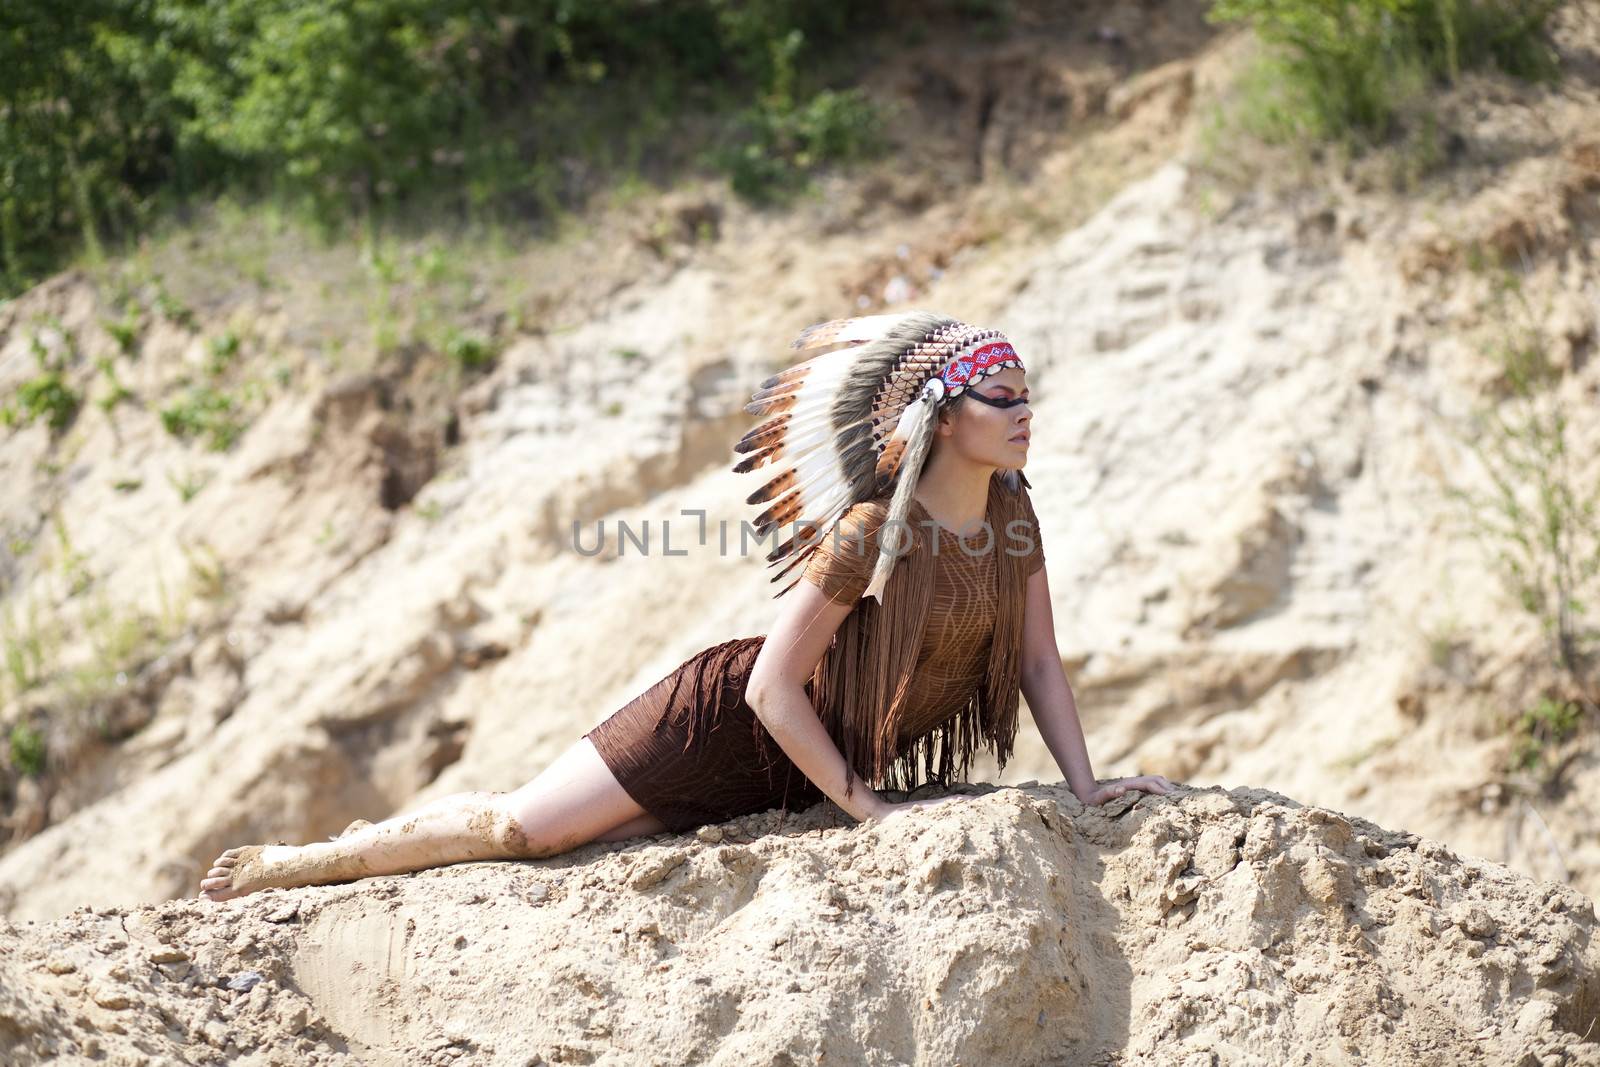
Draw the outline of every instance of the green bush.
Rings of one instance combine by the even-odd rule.
[[[174,324],[189,329],[194,329],[196,320],[193,311],[180,300],[165,289],[164,284],[159,284],[156,299],[156,308],[163,317]]]
[[[106,380],[107,390],[97,401],[99,408],[109,414],[121,403],[133,396],[132,391],[126,388],[117,376],[113,361],[107,357],[101,357],[96,360],[97,366]]]
[[[1515,738],[1511,759],[1513,769],[1530,771],[1544,768],[1547,763],[1547,749],[1570,738],[1579,727],[1582,717],[1581,707],[1574,702],[1541,697],[1535,706],[1523,712],[1517,721],[1514,732]]]
[[[1215,22],[1245,22],[1277,51],[1268,64],[1280,94],[1261,110],[1265,120],[1258,131],[1280,140],[1296,133],[1319,139],[1346,138],[1378,140],[1391,135],[1406,108],[1422,105],[1433,86],[1453,83],[1465,70],[1491,68],[1524,79],[1548,79],[1557,74],[1556,58],[1547,38],[1547,24],[1562,0],[1217,0],[1208,16]]]
[[[1530,306],[1514,275],[1507,275],[1496,283],[1494,321],[1500,334],[1488,350],[1501,369],[1505,397],[1477,415],[1478,435],[1467,442],[1480,461],[1490,484],[1483,490],[1450,483],[1445,491],[1469,531],[1481,542],[1514,600],[1539,621],[1569,700],[1544,699],[1515,722],[1513,766],[1528,770],[1541,763],[1544,746],[1567,738],[1588,714],[1600,726],[1595,673],[1600,637],[1594,605],[1600,593],[1600,483],[1585,475],[1583,459],[1571,432],[1572,419],[1560,387],[1561,375],[1539,329],[1548,316]]]
[[[491,363],[496,356],[496,348],[491,341],[477,334],[461,333],[452,333],[446,340],[444,347],[445,353],[453,363],[466,370],[478,369]]]
[[[41,684],[45,679],[48,661],[54,655],[54,633],[41,622],[36,607],[30,606],[24,618],[19,621],[13,617],[9,609],[0,618],[0,644],[3,650],[9,696],[15,697]]]
[[[56,434],[64,431],[73,421],[81,405],[82,397],[68,385],[64,373],[68,359],[67,355],[53,355],[36,334],[30,345],[41,373],[18,387],[13,401],[0,410],[0,420],[13,427],[30,425],[42,417]]]
[[[229,190],[281,198],[331,225],[348,215],[411,217],[424,202],[450,212],[500,211],[546,217],[585,191],[581,172],[683,165],[693,116],[737,116],[755,100],[781,95],[788,103],[758,106],[749,142],[791,167],[849,155],[863,119],[859,97],[821,94],[820,60],[843,54],[868,26],[887,26],[898,9],[884,3],[844,4],[815,0],[372,0],[9,0],[0,6],[0,96],[8,110],[0,129],[0,297],[36,281],[77,244],[95,253],[101,236],[135,235],[161,212],[194,197]],[[946,17],[993,19],[995,4],[936,5]],[[162,305],[161,312],[181,322],[185,309]]]
[[[796,99],[796,64],[805,40],[800,30],[793,30],[770,44],[766,91],[739,117],[735,142],[709,154],[711,161],[729,174],[731,186],[736,194],[756,202],[775,201],[805,186],[809,172],[819,165],[862,158],[872,154],[879,146],[884,121],[877,110],[860,90],[839,91],[822,89],[802,102]]]
[[[113,339],[122,353],[131,359],[138,357],[137,345],[142,323],[137,307],[129,306],[121,320],[104,320],[101,325]]]
[[[214,378],[224,375],[232,364],[240,351],[240,339],[234,331],[228,330],[221,335],[212,339],[209,346],[209,355],[206,366],[207,374]]]
[[[60,432],[70,425],[81,403],[81,397],[67,385],[61,373],[55,370],[48,370],[18,386],[15,406],[7,408],[6,417],[8,424],[27,426],[42,416],[53,431]]]
[[[183,440],[204,436],[209,449],[220,452],[229,449],[245,429],[246,424],[238,405],[229,394],[208,385],[190,388],[186,394],[161,410],[160,415],[163,426],[169,434]]]
[[[1559,389],[1559,378],[1538,329],[1539,317],[1512,284],[1501,299],[1514,300],[1520,313],[1491,352],[1501,366],[1508,397],[1480,415],[1481,435],[1470,443],[1489,478],[1491,490],[1479,491],[1453,486],[1448,491],[1488,549],[1517,603],[1538,618],[1551,643],[1555,662],[1585,685],[1600,642],[1600,630],[1593,622],[1592,596],[1600,595],[1600,485],[1584,477],[1581,456],[1575,455],[1570,413]]]
[[[809,173],[821,164],[854,160],[871,155],[880,144],[882,121],[878,111],[859,90],[839,91],[822,90],[800,107],[765,104],[745,113],[743,129],[747,140],[714,156],[718,164],[729,174],[731,187],[738,195],[756,202],[769,202],[805,186]]]
[[[180,475],[169,470],[166,475],[168,482],[178,492],[181,502],[186,504],[194,498],[205,486],[210,476],[188,471]]]
[[[44,771],[46,754],[45,740],[42,732],[25,723],[19,722],[13,725],[9,733],[10,762],[21,774],[36,776]]]

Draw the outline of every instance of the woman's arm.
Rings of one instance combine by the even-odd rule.
[[[783,598],[785,606],[756,659],[746,688],[746,699],[763,725],[799,770],[840,808],[859,821],[884,817],[893,807],[856,776],[850,794],[845,793],[847,763],[824,726],[803,686],[829,647],[832,637],[855,605],[835,601],[810,581],[799,581]]]
[[[1097,805],[1134,788],[1156,793],[1168,792],[1172,783],[1158,775],[1114,780],[1103,787],[1097,783],[1090,764],[1080,720],[1057,648],[1046,572],[1043,567],[1031,575],[1027,581],[1021,662],[1021,689],[1041,735],[1063,773],[1070,789],[1082,804]]]

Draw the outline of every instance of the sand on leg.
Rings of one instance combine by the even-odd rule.
[[[201,896],[221,901],[264,888],[321,884],[406,872],[472,860],[548,857],[568,851],[628,824],[640,826],[638,833],[656,832],[639,821],[645,812],[623,789],[586,736],[567,749],[533,780],[514,792],[471,792],[442,797],[411,811],[364,827],[355,822],[338,839],[301,846],[251,846],[226,850],[215,862],[201,883]]]

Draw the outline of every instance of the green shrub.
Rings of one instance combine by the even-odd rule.
[[[42,732],[25,723],[19,722],[13,725],[9,733],[10,762],[21,774],[33,776],[41,774],[45,767],[46,753],[45,739]]]
[[[162,409],[160,415],[163,426],[169,434],[183,440],[204,437],[209,448],[214,451],[225,451],[231,447],[246,427],[245,420],[232,396],[211,386],[190,387],[184,396]]]
[[[1547,750],[1571,737],[1577,730],[1582,718],[1581,709],[1576,702],[1541,697],[1535,706],[1523,712],[1516,722],[1511,760],[1513,770],[1533,771],[1547,766]]]
[[[452,332],[447,338],[444,345],[445,353],[451,361],[462,369],[471,370],[490,365],[497,355],[496,348],[492,341],[477,334]]]
[[[1503,333],[1488,351],[1500,364],[1506,396],[1478,415],[1479,434],[1468,443],[1480,460],[1490,483],[1486,491],[1451,484],[1445,489],[1471,533],[1480,540],[1516,602],[1538,620],[1573,701],[1543,701],[1518,721],[1515,764],[1526,768],[1545,742],[1560,740],[1577,727],[1581,712],[1593,714],[1600,725],[1594,670],[1600,637],[1593,608],[1600,584],[1600,484],[1586,479],[1570,432],[1571,420],[1559,387],[1561,375],[1545,346],[1539,326],[1545,317],[1530,308],[1513,275],[1499,283],[1495,316]]]
[[[240,349],[240,339],[234,331],[228,330],[221,335],[212,339],[209,346],[210,353],[206,367],[207,374],[215,378],[225,374],[236,358]]]
[[[789,108],[764,105],[747,111],[743,125],[748,140],[716,158],[730,176],[731,187],[739,196],[758,202],[771,201],[807,185],[808,174],[823,164],[856,160],[873,154],[881,143],[882,120],[875,106],[858,90],[839,92],[824,89],[800,107]]]
[[[199,196],[225,192],[272,196],[331,226],[349,215],[411,217],[423,202],[453,213],[497,212],[550,218],[585,192],[571,165],[599,173],[682,166],[705,140],[703,116],[724,120],[778,89],[791,101],[757,116],[751,136],[784,166],[808,151],[819,161],[838,157],[859,119],[857,101],[817,96],[821,75],[800,86],[793,73],[842,59],[867,28],[904,29],[899,6],[826,0],[684,0],[673,4],[631,0],[8,0],[0,8],[0,92],[8,117],[0,126],[0,296],[25,288],[53,268],[75,243],[94,253],[101,236],[133,237],[162,213]],[[956,0],[931,6],[939,16],[1002,25],[1007,3]],[[169,296],[158,307],[175,322],[192,321]],[[810,132],[761,129],[794,121]]]
[[[17,390],[15,406],[7,409],[7,424],[27,426],[42,416],[53,431],[60,432],[70,425],[81,403],[81,397],[67,385],[60,371],[50,370],[23,383]]]
[[[107,390],[97,401],[98,406],[108,414],[124,401],[133,396],[132,391],[126,388],[118,377],[112,360],[107,357],[99,357],[95,363],[107,382]]]
[[[9,426],[27,426],[43,417],[53,432],[60,433],[71,424],[81,404],[82,397],[67,384],[64,374],[68,355],[52,355],[39,336],[35,335],[30,344],[41,374],[20,384],[12,402],[6,405],[0,417]]]
[[[1412,108],[1426,110],[1426,98],[1435,86],[1453,83],[1464,70],[1490,68],[1524,79],[1547,79],[1556,75],[1556,58],[1547,38],[1547,24],[1562,0],[1217,0],[1208,16],[1215,22],[1245,22],[1276,51],[1266,62],[1270,75],[1257,88],[1275,88],[1268,102],[1257,105],[1258,132],[1279,141],[1299,134],[1318,139],[1382,140],[1394,133],[1399,118]]]
[[[129,307],[120,321],[104,320],[102,326],[117,344],[120,351],[131,359],[137,357],[137,343],[142,323],[137,307]]]
[[[804,42],[803,34],[795,29],[771,44],[770,86],[755,105],[743,111],[738,128],[739,137],[733,144],[710,154],[711,160],[728,172],[734,192],[757,203],[777,200],[806,186],[808,173],[823,164],[856,160],[873,154],[880,146],[884,119],[860,89],[841,91],[823,89],[802,102],[795,100],[795,64]]]
[[[0,638],[3,642],[5,664],[10,696],[15,697],[41,684],[45,678],[47,661],[53,655],[55,634],[41,622],[36,608],[31,605],[25,618],[19,621],[13,617],[9,609],[0,620]]]
[[[1485,542],[1518,604],[1538,618],[1552,643],[1557,664],[1585,682],[1600,633],[1589,620],[1600,569],[1600,485],[1585,481],[1570,438],[1570,417],[1557,387],[1559,378],[1536,326],[1537,319],[1515,288],[1508,289],[1522,313],[1491,352],[1501,365],[1508,397],[1480,415],[1481,435],[1471,443],[1493,487],[1485,493],[1452,486],[1448,494],[1461,504],[1474,532]]]
[[[189,329],[194,329],[196,321],[193,311],[161,284],[156,295],[156,308],[163,317],[174,324]]]
[[[188,503],[202,490],[209,480],[209,476],[188,471],[180,475],[176,474],[169,470],[166,476],[169,483],[179,495],[181,503]]]

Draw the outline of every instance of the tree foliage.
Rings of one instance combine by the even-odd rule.
[[[16,291],[56,263],[65,244],[80,240],[95,255],[102,236],[135,233],[156,210],[223,187],[293,197],[327,219],[424,200],[465,210],[495,204],[546,213],[570,191],[568,178],[586,158],[636,165],[650,152],[671,157],[677,119],[689,109],[719,109],[733,117],[780,89],[793,115],[756,104],[762,122],[730,123],[732,140],[707,158],[732,160],[746,143],[775,158],[781,172],[856,151],[861,99],[827,92],[817,77],[798,77],[882,15],[881,5],[787,0],[213,0],[7,0],[0,13],[0,288]]]

